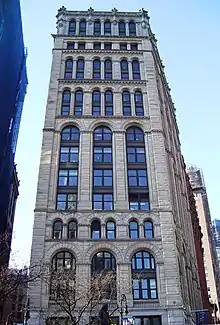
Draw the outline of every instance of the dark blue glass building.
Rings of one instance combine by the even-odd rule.
[[[18,183],[17,174],[15,168],[14,159],[22,111],[27,85],[26,60],[27,53],[24,47],[20,5],[20,0],[1,0],[0,3],[0,234],[7,232],[8,233],[12,232],[16,199],[18,195]],[[11,238],[8,239],[10,249]]]

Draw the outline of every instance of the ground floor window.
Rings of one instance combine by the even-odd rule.
[[[140,317],[134,317],[134,325],[162,325],[161,320],[161,316],[144,316]]]

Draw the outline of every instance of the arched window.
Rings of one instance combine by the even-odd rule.
[[[101,24],[100,20],[95,20],[94,23],[94,36],[100,36],[101,34]]]
[[[140,67],[139,62],[138,60],[134,60],[132,61],[132,65],[133,79],[136,80],[140,80]]]
[[[135,112],[136,116],[144,116],[143,98],[142,92],[140,91],[136,91],[134,95],[135,103]]]
[[[76,22],[74,18],[73,21],[72,19],[69,23],[69,27],[68,34],[70,36],[74,36],[76,31]]]
[[[111,90],[107,90],[105,93],[105,115],[108,116],[112,116],[113,114],[113,94]]]
[[[130,79],[129,78],[128,62],[127,60],[121,60],[121,64],[120,62],[121,68],[121,79],[126,80]]]
[[[135,36],[136,36],[136,23],[134,21],[130,21],[129,24],[129,36],[132,36],[130,37]]]
[[[77,222],[75,220],[71,220],[68,224],[68,237],[69,239],[73,239],[77,238]]]
[[[108,20],[107,19],[104,23],[104,35],[106,36],[110,36],[111,34],[111,22]]]
[[[79,24],[79,35],[81,36],[85,36],[86,34],[86,20],[84,19],[82,19]]]
[[[71,126],[72,127],[67,127],[62,130],[61,136],[61,140],[64,141],[79,141],[80,133],[79,134],[79,129],[77,127]]]
[[[104,65],[104,78],[110,80],[112,79],[112,61],[110,59],[106,59],[108,60],[105,60]]]
[[[95,116],[100,116],[101,114],[101,94],[99,90],[95,90],[94,92],[93,90],[92,97],[92,115]]]
[[[70,253],[66,251],[61,251],[63,252],[59,252],[53,257],[52,264],[52,269],[56,271],[59,270],[74,270],[75,268],[75,260],[74,256]]]
[[[79,59],[77,60],[76,69],[76,79],[84,79],[84,59]]]
[[[101,238],[101,225],[99,220],[94,220],[91,224],[91,238],[93,239],[97,239]]]
[[[55,221],[53,225],[53,239],[61,239],[62,237],[63,225],[62,221]]]
[[[115,239],[116,237],[116,229],[115,222],[113,221],[108,221],[106,224],[106,238],[109,239]]]
[[[131,103],[130,92],[128,91],[123,91],[122,95],[122,99],[123,115],[126,116],[131,116]]]
[[[116,262],[115,258],[110,252],[102,251],[95,254],[92,259],[92,274],[98,274],[105,270],[114,271],[115,273],[116,269]]]
[[[99,59],[95,59],[93,62],[93,79],[100,79],[101,77],[101,61]]]
[[[94,134],[94,140],[97,141],[111,141],[112,139],[112,133],[110,129],[106,127],[99,127],[95,129]]]
[[[126,36],[126,26],[125,22],[121,20],[120,22],[119,20],[119,36]]]
[[[156,272],[156,267],[154,258],[150,253],[143,251],[138,251],[140,252],[135,253],[132,258],[132,268],[133,290],[133,297],[135,300],[144,299],[157,299],[158,297],[157,291]]]
[[[145,238],[153,238],[154,236],[153,225],[152,221],[145,221],[144,224],[144,234]]]
[[[61,115],[64,116],[68,116],[70,112],[70,108],[71,96],[71,92],[68,90],[64,90],[62,94],[62,98]]]
[[[130,221],[129,224],[129,236],[131,239],[135,239],[139,238],[139,226],[137,221],[133,220],[134,221]]]
[[[77,116],[81,116],[83,111],[83,91],[81,90],[77,90],[75,93],[74,111],[74,115]]]
[[[135,141],[144,143],[144,134],[142,130],[140,128],[136,127],[131,127],[133,128],[129,128],[126,133],[126,137],[127,141]]]
[[[65,62],[65,66],[64,79],[72,79],[73,65],[73,60],[71,59],[67,59]]]

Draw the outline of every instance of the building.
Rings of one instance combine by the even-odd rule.
[[[188,173],[194,196],[196,204],[197,213],[198,215],[202,233],[202,245],[204,252],[204,262],[206,278],[208,291],[210,302],[213,306],[214,311],[219,310],[219,290],[218,269],[217,258],[215,248],[215,244],[212,229],[212,224],[207,195],[205,184],[201,170],[194,166],[190,166],[188,169]]]
[[[184,162],[181,155],[179,138],[174,107],[164,72],[164,67],[159,56],[156,39],[150,28],[148,13],[143,9],[138,12],[118,12],[115,8],[109,12],[97,12],[91,8],[87,11],[69,11],[63,6],[57,13],[57,33],[54,37],[54,44],[51,74],[45,120],[35,211],[31,257],[31,266],[41,261],[56,273],[59,267],[73,270],[76,275],[76,285],[83,278],[88,285],[91,275],[106,268],[115,271],[118,285],[117,299],[126,298],[129,315],[135,317],[135,324],[166,325],[194,324],[195,311],[203,308],[198,274],[192,225],[187,193]],[[30,315],[29,324],[38,324],[40,315],[46,310],[50,315],[56,313],[56,318],[65,318],[66,313],[53,303],[54,295],[50,295],[50,287],[43,278],[33,285],[30,283]],[[120,313],[117,309],[115,322],[119,322]]]
[[[213,220],[212,224],[213,232],[215,243],[215,244],[217,255],[219,266],[220,269],[220,220],[214,219],[216,220]]]
[[[13,226],[12,222],[11,228],[7,226],[15,219],[11,212],[14,214],[14,207],[18,193],[18,184],[14,159],[20,122],[21,118],[23,104],[27,85],[26,62],[26,51],[24,47],[22,27],[20,7],[20,0],[13,0],[11,1],[5,0],[0,2],[0,46],[1,50],[0,61],[0,82],[1,86],[0,93],[0,107],[1,111],[0,126],[0,234],[7,232],[11,233]],[[0,263],[8,263],[8,257],[6,261],[0,261]],[[10,248],[7,255],[9,256]],[[13,42],[8,41],[13,39]]]

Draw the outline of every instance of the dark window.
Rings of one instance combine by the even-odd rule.
[[[73,239],[77,238],[77,222],[75,220],[71,220],[68,224],[68,237],[69,239]]]
[[[129,187],[146,187],[147,185],[147,173],[145,169],[141,169],[133,170],[129,169],[131,170],[128,170],[128,183]]]
[[[111,35],[111,22],[108,20],[107,19],[104,23],[104,35],[109,36]]]
[[[81,116],[83,111],[83,92],[81,90],[77,90],[75,93],[74,111],[74,115],[77,116]]]
[[[68,270],[75,269],[75,259],[72,254],[66,251],[64,251],[56,254],[53,258],[52,262],[52,266],[53,270],[57,271],[58,270]]]
[[[77,60],[76,71],[76,79],[83,79],[84,77],[84,59],[79,59]]]
[[[111,141],[112,139],[112,133],[110,129],[106,127],[99,127],[95,129],[94,134],[94,140],[97,141]]]
[[[128,147],[127,150],[127,157],[128,163],[145,163],[146,161],[145,155],[145,151],[144,147]]]
[[[97,239],[101,238],[101,226],[100,221],[96,220],[94,220],[91,225],[91,238],[93,239]]]
[[[65,68],[64,79],[72,79],[73,66],[73,62],[72,59],[67,59],[65,63]]]
[[[67,45],[67,49],[69,50],[73,50],[75,46],[75,43],[73,42],[68,42]]]
[[[137,60],[133,60],[132,63],[133,79],[136,80],[140,80],[140,68],[139,61]]]
[[[145,194],[139,193],[137,194],[129,194],[129,206],[130,210],[148,210],[150,209],[149,200],[148,194]]]
[[[136,36],[136,23],[132,21],[130,22],[129,23],[129,36],[130,36],[133,37],[131,36]]]
[[[153,228],[153,223],[150,221],[145,221],[144,224],[144,234],[145,238],[152,238],[154,237]]]
[[[131,43],[130,46],[132,51],[137,51],[138,49],[138,44],[136,43]]]
[[[101,61],[99,59],[95,59],[93,62],[93,79],[100,79],[101,77]]]
[[[138,317],[140,316],[136,317],[135,315],[134,321],[134,325],[159,325],[163,324],[161,322],[161,316],[148,316]]]
[[[94,35],[96,36],[100,36],[101,34],[101,24],[100,20],[96,20],[95,22],[94,20]]]
[[[112,116],[113,114],[113,95],[112,91],[109,90],[105,92],[105,115],[108,116]]]
[[[112,50],[112,43],[108,42],[110,43],[104,43],[104,49],[107,50]]]
[[[85,50],[85,42],[78,42],[78,49],[81,50]]]
[[[53,239],[61,239],[62,237],[63,225],[62,221],[55,221],[53,225]]]
[[[110,147],[94,147],[94,163],[112,163],[112,148]]]
[[[104,78],[106,79],[110,79],[108,80],[112,79],[112,61],[108,59],[106,61],[105,59],[104,66]]]
[[[135,239],[139,238],[139,226],[137,221],[130,221],[129,224],[129,236],[131,239]]]
[[[81,20],[79,24],[79,35],[84,36],[86,35],[86,20]]]
[[[97,116],[101,115],[101,95],[100,91],[96,90],[94,92],[93,90],[92,97],[92,114],[93,116]]]
[[[75,194],[70,193],[68,194],[57,194],[57,210],[76,210],[77,202],[77,195]]]
[[[132,268],[133,290],[133,298],[136,299],[157,299],[158,297],[157,293],[156,274],[156,267],[154,258],[150,253],[141,251],[133,255],[132,260]]]
[[[101,43],[100,42],[98,43],[94,43],[93,48],[96,50],[100,50],[101,48]]]
[[[140,91],[136,91],[134,95],[135,103],[135,110],[136,116],[144,116],[143,100],[143,97],[141,92]]]
[[[120,43],[120,50],[127,50],[127,43]]]
[[[113,195],[111,194],[93,194],[93,209],[96,210],[113,210]]]
[[[61,115],[64,116],[68,116],[70,112],[70,106],[71,98],[71,94],[69,90],[65,90],[64,92],[63,90],[62,96],[62,100]]]
[[[123,115],[126,116],[131,116],[131,103],[130,92],[128,91],[123,91],[122,95],[122,99]]]
[[[76,31],[76,21],[75,20],[71,20],[69,23],[69,27],[68,34],[70,36],[74,36]]]
[[[62,130],[61,137],[62,141],[79,141],[80,133],[79,135],[79,130],[78,128],[73,126],[74,127],[67,127]]]
[[[58,186],[61,187],[70,187],[74,186],[75,187],[77,186],[78,178],[78,170],[74,169],[60,169],[59,171]]]
[[[95,254],[92,259],[92,274],[100,273],[104,270],[110,270],[115,271],[116,269],[116,262],[115,258],[112,254],[108,252],[103,251]]]
[[[110,169],[94,169],[93,174],[93,185],[96,187],[112,187],[112,170]]]
[[[108,221],[106,224],[106,238],[109,239],[115,239],[116,237],[116,229],[115,222],[113,221]]]
[[[124,21],[120,21],[119,24],[119,36],[126,36],[126,25]]]
[[[129,75],[128,64],[127,60],[122,60],[121,63],[121,79],[127,80],[129,79]]]
[[[132,141],[143,142],[144,144],[144,135],[143,131],[140,128],[134,127],[130,128],[129,128],[126,133],[126,137],[127,141]]]

